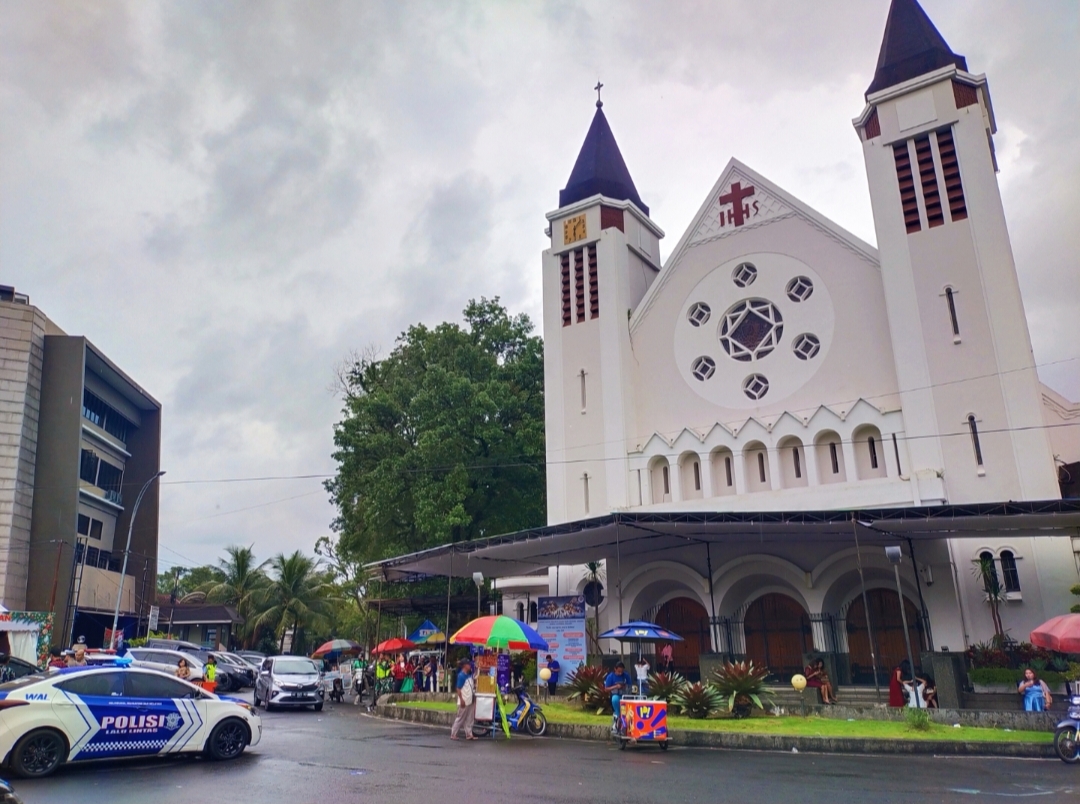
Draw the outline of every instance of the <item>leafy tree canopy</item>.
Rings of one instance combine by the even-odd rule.
[[[205,566],[186,568],[178,566],[158,574],[157,581],[157,590],[159,594],[172,595],[175,590],[177,602],[185,595],[195,591],[199,591],[223,582],[225,578],[224,574],[219,568],[212,566]]]
[[[326,485],[336,505],[336,559],[356,564],[454,541],[463,541],[543,524],[545,516],[543,345],[527,315],[510,316],[499,299],[471,301],[464,311],[465,324],[443,323],[432,329],[420,324],[411,327],[400,336],[393,351],[384,359],[356,358],[341,372],[345,403],[342,420],[335,428],[337,474]]]

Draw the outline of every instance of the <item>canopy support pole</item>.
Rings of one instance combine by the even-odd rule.
[[[447,602],[446,615],[446,625],[444,633],[446,637],[444,645],[444,674],[447,685],[447,692],[450,693],[450,669],[448,655],[449,648],[450,630],[451,595],[453,574],[453,561],[454,549],[450,550],[450,568],[448,576]]]
[[[621,536],[621,531],[620,518],[616,514],[616,537],[617,559],[617,582],[619,613],[619,623],[626,622],[623,613],[623,600],[622,589],[621,566],[621,546],[620,542]],[[625,657],[623,651],[623,644],[620,639],[620,661],[625,662]],[[599,623],[597,620],[597,628],[599,632]]]
[[[930,652],[934,652],[934,645],[932,631],[930,624],[928,611],[925,604],[919,570],[914,551],[913,544],[913,540],[909,537],[907,541],[909,548],[909,554],[912,561],[913,568],[920,605],[920,612],[925,628],[924,637],[927,647]]]
[[[854,538],[856,546],[858,571],[860,579],[861,591],[864,607],[864,615],[866,622],[874,680],[876,699],[880,703],[881,694],[876,653],[871,621],[861,555],[861,549],[858,537],[856,517],[853,512],[851,518]]]
[[[710,612],[711,617],[710,622],[710,633],[713,652],[717,652],[719,639],[717,632],[713,574],[711,559],[711,543],[706,540],[707,560],[707,570],[709,578]]]

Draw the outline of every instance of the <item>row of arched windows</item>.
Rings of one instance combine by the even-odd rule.
[[[855,431],[851,448],[847,450],[839,434],[830,430],[819,433],[809,447],[796,436],[785,436],[772,451],[761,441],[748,442],[739,455],[726,447],[717,447],[704,458],[695,452],[684,452],[673,467],[665,456],[654,457],[649,466],[652,503],[730,495],[738,493],[801,487],[887,477],[886,453],[880,432],[875,426],[864,426]],[[893,441],[894,456],[899,474],[899,453]],[[672,472],[677,472],[677,494]],[[709,472],[705,471],[702,460],[707,461]],[[850,457],[854,459],[854,466],[848,466]]]

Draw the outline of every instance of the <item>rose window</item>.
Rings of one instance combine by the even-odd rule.
[[[766,377],[761,374],[752,374],[743,381],[743,390],[747,397],[755,401],[763,398],[767,393],[769,389],[769,383]]]
[[[687,316],[689,322],[692,326],[699,327],[707,323],[711,315],[711,308],[706,304],[702,302],[695,302],[688,311]]]
[[[820,341],[818,337],[809,333],[805,333],[796,337],[792,345],[792,349],[797,357],[802,360],[809,360],[817,355],[821,347]]]
[[[756,267],[751,263],[740,263],[733,272],[732,277],[733,281],[738,287],[743,288],[747,287],[755,281],[758,272]]]
[[[792,301],[797,303],[805,301],[812,295],[814,289],[812,281],[808,277],[802,276],[797,276],[789,282],[786,288],[786,294]]]
[[[780,341],[783,331],[783,320],[780,311],[771,303],[763,299],[749,299],[738,303],[725,313],[720,329],[719,338],[724,349],[733,359],[746,362],[764,357],[773,351]]]
[[[703,382],[709,379],[714,374],[716,367],[715,361],[711,358],[707,356],[700,356],[693,363],[691,371],[696,379]]]

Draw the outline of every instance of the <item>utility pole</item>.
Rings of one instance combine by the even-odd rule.
[[[130,517],[126,544],[119,583],[116,603],[112,625],[112,634],[109,647],[113,647],[116,637],[117,627],[125,580],[134,523],[143,496],[153,482],[166,473],[162,469],[144,483],[137,497]]]

